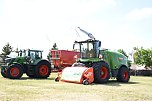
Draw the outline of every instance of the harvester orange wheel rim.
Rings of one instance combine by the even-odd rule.
[[[128,72],[126,71],[124,71],[123,76],[125,80],[127,80],[129,76]]]
[[[44,65],[42,65],[42,67],[41,65],[39,69],[40,75],[44,76],[48,74],[48,66]]]
[[[19,71],[20,72],[18,68],[16,67],[12,67],[14,68],[11,68],[10,72],[11,76],[15,76],[14,77],[19,75]]]
[[[106,78],[108,75],[108,71],[106,67],[102,67],[100,73],[101,71],[101,79],[106,79]]]

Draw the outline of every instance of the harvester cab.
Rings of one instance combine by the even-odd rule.
[[[101,42],[98,40],[88,40],[84,41],[79,41],[81,42],[75,41],[74,46],[74,50],[80,50],[81,56],[81,58],[87,59],[88,58],[97,58],[99,54],[99,50],[101,45]],[[75,49],[75,45],[79,45],[77,46],[81,49]]]
[[[78,50],[80,53],[80,58],[76,61],[79,62],[84,62],[82,63],[88,62],[86,63],[93,61],[91,62],[99,61],[101,60],[97,57],[99,57],[99,52],[101,51],[99,51],[101,46],[101,42],[102,41],[89,39],[85,41],[78,41],[80,42],[76,41],[75,40],[74,47],[73,45],[74,50]],[[88,66],[87,63],[86,65]],[[78,48],[80,49],[77,49]]]
[[[80,52],[80,58],[77,58],[77,62],[72,65],[72,67],[67,67],[63,69],[62,73],[59,74],[62,76],[58,76],[56,79],[57,82],[60,79],[62,81],[78,83],[89,84],[93,82],[96,83],[106,83],[109,81],[110,77],[116,78],[118,82],[128,82],[130,78],[129,67],[128,69],[127,62],[128,62],[127,58],[123,55],[119,53],[108,50],[100,50],[101,45],[101,41],[95,39],[95,37],[90,33],[78,27],[80,30],[81,31],[87,35],[88,35],[89,39],[85,41],[75,41],[75,42],[73,46],[74,50],[76,50]]]

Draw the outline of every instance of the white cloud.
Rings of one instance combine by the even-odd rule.
[[[151,16],[152,16],[152,8],[144,8],[140,9],[136,9],[131,12],[126,16],[127,20],[140,20],[145,19]]]

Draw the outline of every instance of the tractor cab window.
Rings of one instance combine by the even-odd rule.
[[[26,55],[26,52],[24,50],[20,50],[22,51],[19,51],[18,56],[23,57],[27,56]]]
[[[26,55],[26,51],[23,51],[22,53],[22,57],[25,57]]]
[[[30,49],[29,53],[28,57],[29,56],[33,59],[41,59],[42,57],[42,52],[40,51],[35,51],[31,50]]]
[[[36,59],[40,59],[41,57],[41,52],[35,52],[35,57]]]
[[[30,57],[33,59],[35,59],[35,52],[30,52]]]
[[[96,57],[96,53],[94,48],[94,44],[90,42],[86,43],[81,43],[81,54],[82,58],[95,58]]]

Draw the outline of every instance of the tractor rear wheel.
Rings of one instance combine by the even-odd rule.
[[[50,63],[49,63],[46,61],[42,61],[38,63],[36,69],[36,77],[39,78],[45,78],[49,77],[49,76],[51,72],[51,67]]]
[[[93,64],[94,72],[94,82],[97,83],[107,83],[108,82],[110,77],[109,70],[109,65],[105,62],[101,62],[103,61],[99,62]]]
[[[1,68],[1,75],[5,78],[7,78],[6,70],[3,68]]]
[[[130,73],[128,68],[123,66],[123,67],[120,68],[118,72],[117,79],[117,81],[122,82],[128,82],[130,78]]]
[[[21,78],[23,74],[23,70],[21,66],[17,64],[15,64],[11,65],[9,68],[8,66],[7,73],[8,78],[13,79],[20,79]]]

